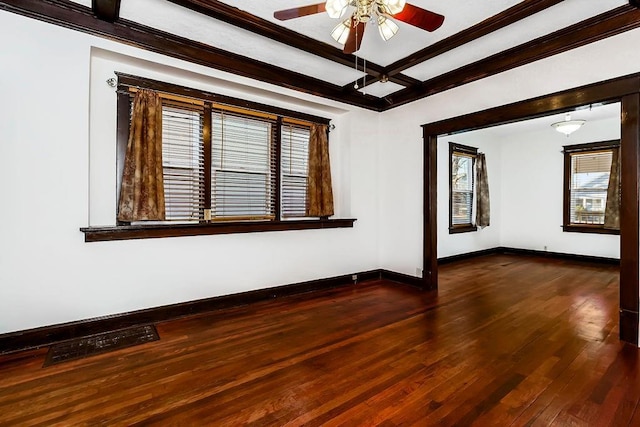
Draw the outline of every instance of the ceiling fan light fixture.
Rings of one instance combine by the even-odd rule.
[[[334,40],[340,44],[344,45],[346,42],[349,35],[350,27],[350,19],[346,19],[337,25],[331,32],[331,36]]]
[[[579,129],[587,121],[583,120],[571,120],[571,116],[570,113],[567,113],[564,121],[553,123],[551,126],[555,128],[555,130],[566,135],[567,137],[571,134]]]
[[[385,1],[383,0],[384,5],[385,4],[386,8],[389,12],[392,15],[396,14],[400,12],[404,9],[406,2],[406,0],[387,0]]]
[[[387,41],[391,38],[397,33],[399,28],[397,24],[391,20],[386,18],[385,16],[378,16],[378,30],[380,35],[383,40]]]
[[[344,13],[349,3],[349,0],[327,0],[325,4],[325,9],[328,15],[332,18],[340,18]]]

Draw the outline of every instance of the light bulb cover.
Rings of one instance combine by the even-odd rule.
[[[378,16],[378,30],[380,35],[383,40],[387,41],[391,38],[397,33],[399,28],[397,24],[391,20],[386,18],[385,16]]]
[[[389,14],[393,15],[398,13],[402,11],[404,9],[406,2],[406,0],[386,0],[384,3],[386,8],[389,12]]]
[[[328,15],[332,18],[340,18],[344,13],[349,3],[349,0],[327,0],[325,4],[325,9]]]
[[[346,42],[349,35],[350,27],[350,19],[347,19],[337,25],[331,32],[331,36],[334,40],[340,44],[344,45]]]
[[[559,132],[564,134],[568,136],[583,126],[586,120],[572,120],[566,121],[554,123],[551,126],[555,128]]]

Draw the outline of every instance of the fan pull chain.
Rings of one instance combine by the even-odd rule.
[[[356,49],[358,45],[358,24],[356,23],[354,27],[355,33],[356,45]],[[354,54],[355,58],[355,67],[356,73],[358,70],[358,58],[357,53]],[[354,85],[354,89],[358,90],[359,88],[358,82],[356,78],[356,80]]]
[[[363,79],[363,89],[362,91],[363,95],[366,95],[366,79],[367,75],[366,70],[366,58],[363,58],[363,70],[364,74]]]
[[[356,73],[358,70],[358,58],[356,53],[355,55],[355,67]],[[354,89],[358,90],[359,88],[358,81],[357,78],[354,84]]]

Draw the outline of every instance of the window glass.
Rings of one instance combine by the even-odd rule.
[[[282,126],[281,137],[282,150],[281,155],[282,187],[282,217],[301,217],[306,215],[307,195],[308,157],[310,129],[305,127],[286,124]]]
[[[455,233],[468,232],[478,230],[474,223],[475,183],[475,166],[477,154],[477,148],[449,142],[449,171],[450,175],[449,180],[450,199],[449,204],[449,233]]]
[[[256,119],[223,112],[213,112],[212,117],[212,179],[211,194],[213,219],[232,218],[274,218],[274,185],[273,168],[274,164],[273,129],[274,123],[261,119]]]
[[[564,204],[565,208],[563,226],[564,231],[593,232],[603,232],[607,230],[615,230],[610,226],[605,230],[605,212],[607,208],[607,202],[608,194],[619,194],[619,192],[609,193],[616,189],[610,189],[610,177],[614,155],[614,149],[619,146],[619,141],[606,141],[602,142],[564,146],[565,163],[564,194],[565,200]]]
[[[202,183],[204,176],[204,156],[202,142],[202,120],[200,112],[169,105],[163,105],[162,114],[162,139],[163,177],[165,193],[166,220],[197,220],[201,217],[204,206],[204,195],[202,187]]]
[[[468,224],[472,223],[473,192],[474,184],[473,170],[474,160],[472,156],[454,152],[452,159],[452,209],[452,225]]]
[[[570,218],[571,224],[604,224],[604,216],[612,157],[612,151],[606,151],[571,154],[570,212]]]

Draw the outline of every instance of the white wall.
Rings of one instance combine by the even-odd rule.
[[[501,246],[555,252],[619,258],[620,253],[619,236],[612,235],[563,232],[561,227],[563,220],[563,161],[562,146],[611,140],[620,138],[620,119],[611,119],[587,122],[584,127],[567,138],[547,126],[535,132],[514,134],[499,141],[502,152],[502,162],[501,166],[503,177],[501,203],[502,220],[497,224],[501,230]]]
[[[333,276],[378,268],[378,155],[377,114],[202,67],[0,11],[0,38],[13,41],[0,49],[0,92],[4,101],[0,104],[0,191],[2,202],[0,213],[0,333],[15,331],[162,305]],[[115,92],[105,82],[115,71],[128,72],[331,118],[338,128],[330,134],[337,216],[358,218],[353,228],[85,243],[80,227],[115,223]]]
[[[380,188],[380,222],[381,226],[379,248],[381,267],[387,269],[408,274],[416,275],[416,269],[422,265],[422,138],[421,125],[555,92],[634,73],[640,72],[640,51],[637,47],[640,37],[640,30],[636,29],[613,37],[468,84],[383,113],[380,118],[380,130],[381,138],[380,151],[381,167],[379,176]],[[457,245],[448,240],[437,248],[440,257],[453,254],[460,250]],[[441,197],[443,190],[439,188],[438,211],[448,209]],[[439,230],[442,230],[443,220],[439,213]],[[443,233],[439,233],[439,239],[448,239]],[[500,230],[498,234],[502,235],[510,231]],[[548,248],[558,247],[555,242]],[[439,176],[444,176],[440,167]],[[575,248],[580,243],[570,245]],[[507,176],[503,169],[502,176]]]

